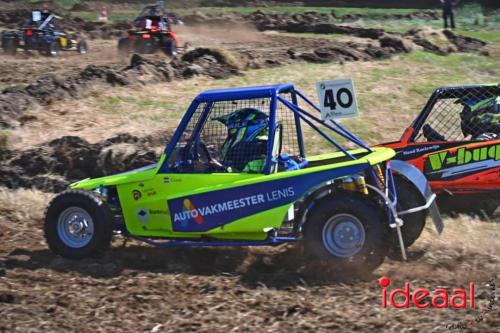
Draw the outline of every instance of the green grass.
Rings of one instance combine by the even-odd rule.
[[[68,9],[69,8],[70,8],[75,4],[79,2],[78,0],[54,0],[55,3],[60,6]],[[41,0],[29,0],[28,2],[32,3],[36,3],[40,1]],[[50,4],[49,5],[50,7]]]
[[[222,80],[215,80],[204,77],[153,86],[154,88],[135,89],[134,94],[130,96],[130,88],[125,87],[113,89],[101,95],[95,102],[100,114],[106,114],[112,117],[119,117],[133,123],[140,121],[142,128],[146,128],[150,131],[163,131],[169,128],[175,128],[193,98],[202,90],[219,88],[289,82],[293,83],[313,101],[317,101],[315,84],[317,80],[350,77],[354,79],[360,111],[360,117],[341,121],[352,131],[371,144],[398,139],[406,126],[408,126],[421,109],[434,89],[440,86],[494,82],[500,79],[500,57],[487,57],[476,55],[456,54],[445,57],[426,52],[416,52],[393,59],[371,62],[348,62],[343,65],[333,64],[311,64],[299,63],[281,67],[246,71],[244,76],[237,76]],[[305,130],[308,153],[313,154],[332,150],[332,146],[306,125]]]
[[[109,22],[126,21],[130,21],[134,19],[138,15],[139,11],[137,10],[126,9],[122,10],[108,10],[108,18]],[[91,12],[83,11],[75,11],[71,14],[89,21],[96,21],[99,17],[99,13],[96,11]]]
[[[458,29],[457,28],[456,33],[466,36],[482,40],[483,41],[490,43],[495,43],[500,44],[500,29],[496,30],[487,30],[477,31],[462,29]]]

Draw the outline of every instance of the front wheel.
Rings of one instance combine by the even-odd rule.
[[[424,199],[416,187],[409,181],[399,176],[395,176],[397,199],[397,210],[402,211],[421,206],[425,204],[425,200]],[[427,213],[423,210],[414,213],[408,214],[402,216],[403,221],[403,225],[401,228],[402,237],[406,248],[410,247],[420,236],[425,226]],[[394,228],[392,235],[393,237],[393,249],[396,253],[400,253],[400,246],[396,231]]]
[[[77,52],[80,54],[86,54],[88,52],[88,48],[87,44],[85,40],[80,40],[77,44]]]
[[[44,54],[51,57],[55,57],[59,55],[60,49],[60,45],[58,40],[56,39],[51,42],[51,43],[44,45],[43,46],[40,50],[40,53]]]
[[[308,256],[317,259],[323,264],[327,264],[328,268],[338,273],[346,273],[350,275],[366,275],[381,265],[390,248],[389,228],[382,220],[383,213],[379,207],[367,197],[347,192],[338,192],[324,199],[314,205],[304,228],[304,246]]]
[[[111,214],[107,205],[103,202],[101,198],[91,192],[76,190],[69,190],[63,192],[54,198],[48,207],[45,218],[44,231],[46,240],[50,249],[55,253],[67,258],[74,259],[80,259],[101,254],[109,247],[111,241],[113,230],[111,219]]]

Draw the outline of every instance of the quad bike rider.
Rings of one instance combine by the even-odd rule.
[[[177,37],[171,30],[171,23],[168,17],[163,13],[163,9],[157,5],[152,5],[144,8],[139,15],[133,22],[135,29],[128,32],[128,36],[120,39],[118,43],[118,50],[121,55],[126,55],[131,51],[139,53],[154,53],[159,49],[168,55],[173,56],[177,55],[179,47],[179,41]]]
[[[61,50],[76,50],[79,54],[83,54],[87,53],[88,49],[87,43],[83,39],[79,39],[58,29],[55,19],[61,19],[45,7],[41,10],[33,10],[31,19],[27,22],[17,31],[7,31],[2,34],[2,47],[5,53],[11,55],[16,54],[18,48],[22,48],[25,51],[36,50],[41,54],[51,56],[57,56]]]

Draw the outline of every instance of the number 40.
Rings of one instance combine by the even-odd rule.
[[[335,95],[332,89],[325,90],[324,101],[324,107],[327,107],[331,110],[336,110],[337,103],[343,108],[349,108],[353,103],[353,96],[350,90],[346,88],[340,88]],[[342,98],[345,96],[347,100],[345,103]]]

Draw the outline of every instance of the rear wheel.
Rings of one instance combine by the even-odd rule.
[[[389,232],[388,227],[382,220],[383,215],[379,207],[367,198],[353,193],[337,192],[334,196],[330,196],[321,200],[315,205],[304,227],[304,245],[306,252],[309,256],[318,260],[322,264],[327,264],[329,269],[337,273],[353,275],[363,275],[369,273],[381,265],[390,248]]]
[[[118,42],[118,51],[119,55],[124,57],[129,55],[130,49],[131,47],[129,39],[125,37],[126,38],[121,38]]]
[[[141,54],[153,54],[157,51],[158,45],[158,41],[154,38],[150,38],[146,39],[142,38],[136,41],[135,47],[135,51],[136,51]]]
[[[14,39],[9,38],[3,40],[2,45],[5,54],[10,55],[15,55],[17,52],[18,44],[17,46],[17,41]]]
[[[88,48],[87,44],[85,40],[80,40],[77,44],[77,52],[80,54],[86,54],[88,52]]]
[[[173,56],[175,57],[178,53],[176,42],[173,38],[164,38],[162,42],[162,47],[166,55]]]
[[[55,253],[67,258],[74,259],[79,259],[101,254],[108,248],[111,240],[113,230],[111,220],[111,215],[108,206],[96,195],[87,191],[69,190],[63,192],[54,198],[50,204],[46,212],[44,228],[45,237],[50,249]]]
[[[51,42],[51,43],[43,45],[41,49],[40,48],[40,53],[44,54],[48,56],[55,57],[59,55],[60,49],[60,45],[58,40],[56,39]]]

